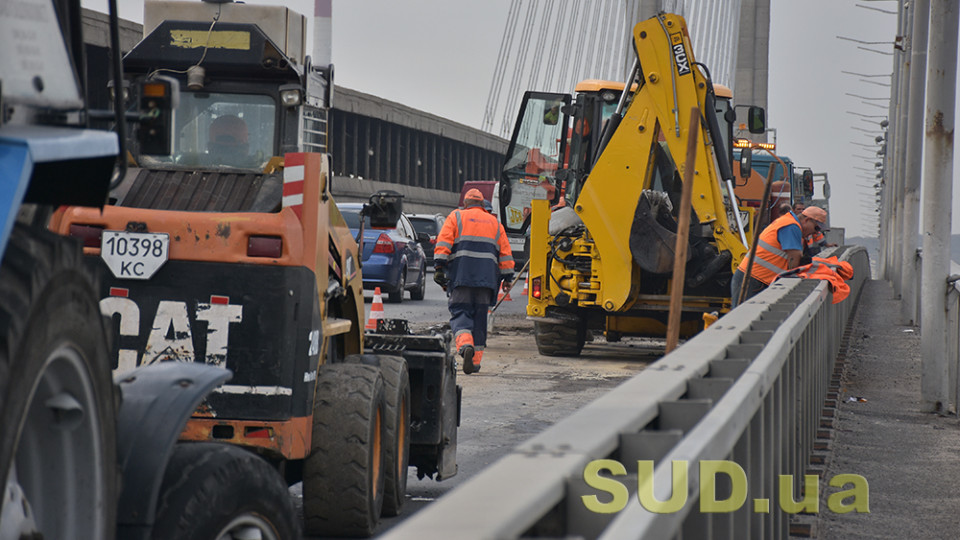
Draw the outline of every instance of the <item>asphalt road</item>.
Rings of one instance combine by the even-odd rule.
[[[401,516],[384,520],[376,533],[380,534],[480,472],[522,442],[547,428],[639,372],[663,355],[663,341],[625,339],[617,344],[607,344],[601,339],[587,345],[579,358],[546,357],[538,354],[533,333],[533,323],[525,319],[525,297],[520,294],[522,283],[511,294],[513,301],[503,302],[494,317],[480,373],[469,375],[458,374],[458,382],[463,388],[461,424],[458,434],[458,475],[442,482],[426,479],[418,480],[412,471],[408,479],[407,503]],[[401,304],[383,304],[386,318],[407,318],[414,329],[445,323],[448,319],[445,294],[432,280],[431,274],[425,300],[412,302],[407,295]],[[369,312],[372,296],[368,292],[366,306]],[[299,484],[291,492],[299,496]]]

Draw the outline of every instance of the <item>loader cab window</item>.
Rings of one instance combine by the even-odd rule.
[[[276,105],[274,99],[267,95],[200,92],[181,92],[179,107],[173,112],[173,150],[171,156],[140,156],[143,165],[166,165],[190,167],[203,166],[262,170],[274,153],[276,133]]]
[[[510,145],[508,149],[501,174],[501,185],[500,202],[502,207],[501,220],[507,231],[521,233],[528,227],[531,201],[535,199],[548,199],[552,204],[558,202],[560,186],[557,176],[566,147],[566,117],[561,109],[570,103],[570,95],[533,92],[527,92],[524,96]]]
[[[716,105],[715,110],[721,132],[722,144],[723,150],[729,154],[732,163],[732,141],[734,126],[736,118],[730,99],[722,96],[716,96]]]
[[[571,179],[568,179],[564,196],[569,204],[575,203],[581,188],[596,159],[596,154],[605,125],[616,111],[620,95],[620,90],[605,89],[600,91],[587,91],[578,94],[577,102],[579,111],[578,116],[571,118],[568,128],[570,157],[568,167],[572,174]]]

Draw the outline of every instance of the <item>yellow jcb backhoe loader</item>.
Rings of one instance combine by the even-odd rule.
[[[665,336],[683,167],[695,166],[691,223],[686,267],[681,336],[691,336],[702,328],[702,313],[729,311],[729,283],[733,271],[748,250],[739,209],[735,207],[729,149],[717,117],[718,107],[708,70],[695,62],[684,18],[677,15],[662,14],[636,25],[633,32],[637,56],[627,92],[581,83],[575,98],[567,94],[526,92],[501,174],[500,217],[508,232],[529,233],[530,259],[528,316],[535,321],[537,345],[543,355],[579,355],[589,330],[604,332],[608,341],[617,341],[623,335]],[[691,108],[701,110],[695,162],[684,164]]]

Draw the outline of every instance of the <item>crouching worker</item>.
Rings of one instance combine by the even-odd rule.
[[[435,249],[435,280],[449,295],[448,305],[451,316],[450,325],[455,337],[455,344],[458,353],[463,359],[463,372],[469,374],[479,371],[486,341],[488,308],[497,300],[497,291],[503,281],[504,288],[508,287],[514,276],[514,263],[511,249],[505,231],[497,218],[483,209],[484,197],[478,189],[471,189],[464,195],[464,209],[455,210],[449,214],[437,238]]]
[[[818,207],[812,206],[803,210],[799,217],[790,211],[776,219],[761,232],[756,249],[756,254],[751,271],[751,276],[747,276],[748,257],[742,260],[731,281],[732,308],[738,307],[741,288],[746,287],[744,300],[748,299],[763,290],[781,273],[799,266],[803,248],[802,239],[820,231],[825,225],[827,217],[826,211]]]

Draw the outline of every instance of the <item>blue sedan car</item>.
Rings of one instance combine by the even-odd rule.
[[[402,215],[394,228],[372,228],[368,217],[364,225],[362,264],[363,288],[370,291],[378,287],[388,295],[388,301],[392,303],[402,303],[404,291],[409,291],[412,300],[422,300],[425,294],[426,282],[426,259],[419,241],[430,240],[427,235],[416,232],[406,215]],[[337,205],[355,238],[359,235],[361,203],[342,203]]]

